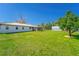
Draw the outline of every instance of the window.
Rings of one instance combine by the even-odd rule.
[[[29,27],[29,29],[32,29],[32,27]]]
[[[0,24],[0,28],[1,30],[1,26]]]
[[[6,30],[10,29],[8,28],[10,27],[6,26]]]
[[[24,27],[22,27],[22,30],[24,30]]]
[[[18,30],[18,27],[16,25],[16,30]]]

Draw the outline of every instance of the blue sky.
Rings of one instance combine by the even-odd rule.
[[[11,4],[6,3],[8,4],[3,3],[5,4],[0,4],[0,22],[14,22],[19,19],[21,15],[22,15],[27,23],[34,24],[39,24],[43,23],[52,22],[58,20],[58,18],[64,16],[65,12],[68,10],[70,10],[77,15],[79,15],[79,4],[75,3],[77,4],[72,4],[66,3],[67,4],[62,3],[64,4],[60,3],[41,3],[43,4],[39,3],[36,4],[32,3],[33,4],[29,3],[24,3],[26,4],[22,3],[24,4],[20,3],[19,4],[17,3],[12,4],[10,3]]]

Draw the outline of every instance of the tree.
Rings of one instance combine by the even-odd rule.
[[[26,22],[24,18],[23,17],[22,15],[19,20],[15,21],[18,23],[25,24]]]
[[[73,32],[77,31],[79,27],[78,21],[79,23],[79,18],[72,13],[71,11],[67,11],[66,15],[64,17],[60,18],[58,22],[61,29],[68,32],[69,36],[71,37]]]
[[[53,26],[52,22],[49,22],[48,25],[48,29],[51,30],[52,24]]]
[[[51,28],[53,24],[50,22],[46,23],[43,23],[38,26],[40,26],[44,29],[42,30],[51,30]]]
[[[45,24],[43,23],[39,26],[41,26],[44,31],[45,29]]]

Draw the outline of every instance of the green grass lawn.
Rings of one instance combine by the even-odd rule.
[[[10,56],[8,55],[13,56],[67,56],[78,55],[79,57],[79,38],[78,33],[79,35],[78,31],[77,33],[74,33],[74,38],[71,39],[63,37],[68,34],[64,32],[59,31],[61,32],[55,31],[38,31],[36,32],[26,32],[20,33],[6,34],[0,34],[0,55],[3,56],[1,55],[7,56],[5,55]]]

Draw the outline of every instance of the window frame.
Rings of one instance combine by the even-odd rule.
[[[7,27],[4,29],[9,30],[9,26],[5,26]]]
[[[24,27],[22,27],[22,30],[24,30]]]
[[[16,30],[18,30],[18,26],[16,26]]]

